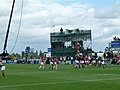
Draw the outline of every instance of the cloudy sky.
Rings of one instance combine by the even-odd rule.
[[[120,36],[120,1],[118,0],[23,0],[23,8],[22,21],[19,34],[19,37],[13,52],[17,53],[21,53],[21,51],[24,51],[25,47],[29,46],[37,50],[47,51],[47,48],[50,47],[49,35],[52,29],[57,30],[59,30],[62,26],[64,30],[67,29],[77,29],[75,28],[84,29],[91,29],[92,31],[92,47],[94,51],[104,50],[105,48],[115,35],[116,36]],[[10,11],[13,0],[0,0],[0,49],[0,53],[2,52],[4,43],[5,35],[9,18]],[[13,17],[9,35],[7,49],[9,53],[12,49],[14,45],[16,38],[19,26],[22,3],[22,0],[16,0]],[[51,29],[51,28],[54,24],[54,28]]]

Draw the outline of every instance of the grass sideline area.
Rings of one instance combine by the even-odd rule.
[[[33,64],[35,65],[27,64],[5,64],[6,66],[6,72],[5,70],[6,77],[4,78],[3,79],[0,75],[0,90],[120,90],[120,66],[118,65],[108,65],[104,70],[102,67],[98,67],[80,68],[74,68],[74,65],[67,65],[59,64],[58,66],[58,70],[51,70],[49,69],[49,65],[45,65],[45,69],[43,70],[38,70],[39,64]]]

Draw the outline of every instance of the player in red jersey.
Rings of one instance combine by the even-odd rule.
[[[58,60],[56,56],[54,59],[54,67],[57,71],[58,67],[58,66],[57,63],[58,65]]]
[[[41,57],[41,60],[39,68],[40,70],[41,68],[44,69],[44,57]]]
[[[87,55],[86,54],[84,58],[85,62],[87,68],[89,64],[90,63],[89,60],[89,56]]]
[[[0,63],[1,65],[2,61],[0,58]]]

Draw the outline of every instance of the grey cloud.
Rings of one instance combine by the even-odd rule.
[[[113,7],[105,8],[100,10],[96,10],[95,14],[95,18],[104,19],[113,19],[120,18],[120,2],[117,2]]]

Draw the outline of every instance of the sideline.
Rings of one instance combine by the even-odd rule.
[[[19,85],[21,84],[17,85],[8,85],[0,86],[0,88],[10,88],[19,87],[32,86],[44,85],[51,84],[63,84],[67,83],[65,84],[69,83],[82,82],[89,82],[102,81],[107,81],[105,80],[109,81],[114,80],[119,80],[120,78],[109,78],[107,79],[99,79],[91,80],[87,80],[75,81],[71,81],[57,82],[53,82],[43,83],[29,84],[23,84]]]

